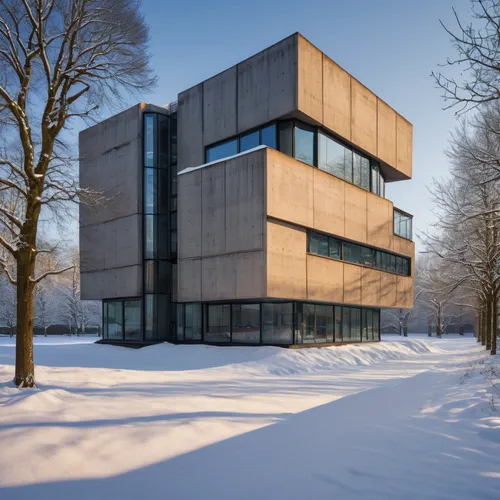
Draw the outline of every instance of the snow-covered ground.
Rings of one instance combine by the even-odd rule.
[[[11,385],[14,360],[14,339],[0,336],[0,499],[197,499],[342,499],[500,499],[500,413],[493,408],[490,358],[472,338],[455,337],[439,340],[423,337],[406,339],[390,337],[380,344],[295,350],[266,347],[225,347],[157,345],[138,350],[94,344],[95,337],[36,338],[37,389],[19,391]]]

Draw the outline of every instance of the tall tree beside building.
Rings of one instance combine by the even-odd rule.
[[[36,273],[36,261],[40,251],[37,238],[42,210],[60,211],[67,202],[99,202],[99,194],[79,189],[69,149],[64,142],[64,132],[74,119],[92,119],[101,104],[119,99],[122,91],[146,91],[156,83],[150,68],[148,52],[148,28],[139,10],[139,1],[129,0],[0,0],[0,117],[3,136],[0,145],[0,190],[13,192],[23,200],[21,214],[0,204],[0,244],[10,255],[0,263],[11,284],[17,286],[17,322],[15,384],[21,387],[31,387],[35,384],[33,350],[34,296],[36,287],[46,275],[60,273],[64,269],[53,269],[40,274]]]

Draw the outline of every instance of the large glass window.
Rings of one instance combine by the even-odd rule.
[[[185,304],[185,340],[202,340],[202,307],[201,303],[194,303],[190,304]]]
[[[106,302],[107,308],[107,315],[106,320],[108,337],[107,338],[111,340],[123,340],[123,301],[114,301],[112,302]]]
[[[207,314],[206,329],[204,338],[206,342],[230,342],[231,337],[230,330],[230,304],[224,304],[222,305],[207,305]]]
[[[375,340],[380,340],[379,322],[380,318],[380,314],[379,310],[373,310],[373,332],[372,339]]]
[[[302,307],[303,312],[302,333],[302,337],[303,343],[315,343],[315,306],[311,304],[303,304]]]
[[[156,169],[148,168],[144,168],[144,209],[146,214],[152,214],[156,213],[157,188],[156,183]]]
[[[145,340],[154,340],[154,296],[149,294],[145,296]]]
[[[320,133],[319,134],[319,148],[318,167],[323,170],[342,179],[345,179],[345,172],[346,156],[350,155],[352,158],[352,152],[340,144],[326,136]]]
[[[293,344],[293,304],[289,303],[262,303],[262,342],[265,344]]]
[[[360,187],[366,190],[370,190],[370,163],[369,159],[366,158],[361,156],[360,162]]]
[[[359,154],[355,153],[353,155],[353,176],[352,183],[356,185],[356,186],[360,186],[361,184],[361,157]]]
[[[259,131],[256,131],[249,134],[245,135],[240,138],[240,152],[243,152],[259,146]]]
[[[232,343],[260,343],[260,304],[232,304]]]
[[[124,302],[125,318],[125,330],[124,328],[125,336],[125,340],[132,340],[137,341],[141,340],[141,300],[127,300]]]
[[[314,131],[304,127],[296,125],[294,128],[294,140],[295,158],[307,164],[314,165],[315,139],[315,135]]]
[[[394,208],[394,234],[401,237],[411,240],[412,238],[412,218],[411,216],[400,211]]]
[[[308,231],[308,243],[307,252],[314,254],[342,260],[382,270],[407,276],[410,275],[410,259],[406,257],[396,255],[354,243],[348,242],[313,231]]]
[[[272,148],[276,149],[277,145],[276,144],[276,126],[277,125],[273,124],[263,128],[261,131],[261,143],[262,145],[266,145]]]
[[[156,216],[152,215],[144,215],[145,231],[145,259],[152,259],[156,257],[156,229],[155,225],[156,220]]]
[[[344,342],[348,342],[351,341],[351,308],[347,307],[343,307],[342,310],[342,337]]]
[[[211,162],[219,160],[228,157],[232,156],[238,153],[238,139],[233,139],[228,141],[227,141],[208,148],[206,154],[206,161]]]
[[[351,341],[361,341],[361,309],[355,308],[351,308],[351,326],[350,330],[351,334]]]
[[[155,167],[155,156],[156,118],[156,114],[144,114],[144,167]]]

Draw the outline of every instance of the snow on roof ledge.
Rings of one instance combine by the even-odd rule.
[[[207,167],[221,162],[230,160],[262,149],[270,147],[266,145],[261,145],[256,147],[234,155],[223,158],[210,162],[194,167],[189,167],[184,169],[177,174],[178,176],[189,173],[193,171]]]

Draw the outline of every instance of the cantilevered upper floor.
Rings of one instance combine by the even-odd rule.
[[[339,176],[338,159],[343,146],[364,158],[377,162],[384,182],[410,179],[412,175],[412,124],[298,33],[296,33],[219,74],[179,94],[178,111],[179,171],[243,151],[261,143],[269,145],[261,132],[258,138],[250,134],[254,131],[264,130],[266,125],[276,124],[278,128],[278,149],[307,163],[312,163]],[[293,118],[299,130],[289,140],[280,122]],[[353,183],[355,173],[348,173],[346,167],[345,179]],[[321,141],[317,149],[311,141]],[[311,131],[318,131],[313,137]]]

